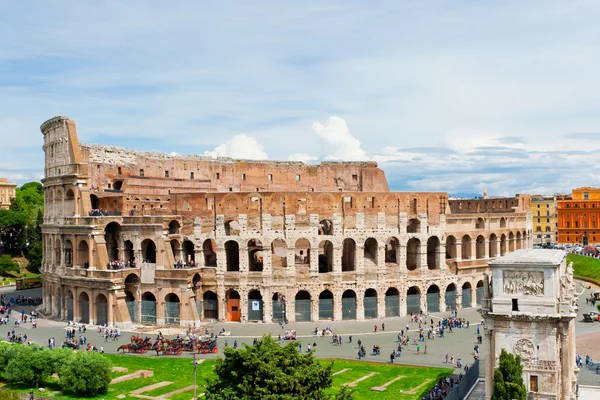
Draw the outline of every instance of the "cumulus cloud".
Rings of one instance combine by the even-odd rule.
[[[295,153],[288,156],[288,161],[299,161],[307,163],[311,161],[315,161],[319,159],[318,158],[304,153]]]
[[[332,116],[323,124],[316,122],[312,124],[312,129],[321,139],[323,154],[327,154],[323,158],[327,160],[333,160],[356,161],[367,160],[368,158],[364,150],[362,149],[360,141],[351,134],[346,122],[343,118]]]
[[[239,159],[246,159],[263,160],[268,159],[268,157],[263,145],[262,145],[254,138],[245,134],[238,134],[217,147],[213,150],[204,152],[204,156],[210,156],[214,158],[219,157],[229,157]]]

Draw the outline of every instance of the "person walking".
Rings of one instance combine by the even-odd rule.
[[[453,355],[452,353],[451,358],[450,360],[451,364],[454,364],[454,354]]]
[[[449,356],[447,353],[445,356],[445,363],[448,363]]]

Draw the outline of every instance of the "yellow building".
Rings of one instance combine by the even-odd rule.
[[[531,195],[531,208],[533,223],[533,244],[539,244],[554,243],[558,242],[558,224],[557,205],[556,196]]]
[[[8,182],[7,178],[0,178],[0,209],[8,209],[10,205],[10,200],[15,197],[16,184]]]

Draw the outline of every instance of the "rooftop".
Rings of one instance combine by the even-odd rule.
[[[489,263],[490,266],[505,265],[530,265],[534,266],[545,265],[560,265],[567,254],[562,250],[540,249],[523,249],[512,252]]]

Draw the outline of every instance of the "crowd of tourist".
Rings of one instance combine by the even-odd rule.
[[[464,375],[460,374],[455,377],[454,375],[449,377],[443,378],[434,386],[430,392],[423,397],[423,400],[440,400],[445,398],[455,385],[458,385],[461,381]]]
[[[107,211],[100,209],[91,209],[93,210],[89,211],[89,216],[97,216],[95,217],[102,216],[106,216],[108,215]]]
[[[180,260],[173,264],[175,269],[194,268],[195,266],[195,262],[193,259],[189,262],[181,260]]]
[[[136,266],[135,260],[130,260],[126,261],[122,260],[116,260],[109,262],[107,265],[107,269],[112,270],[116,270],[128,268],[135,268]]]

